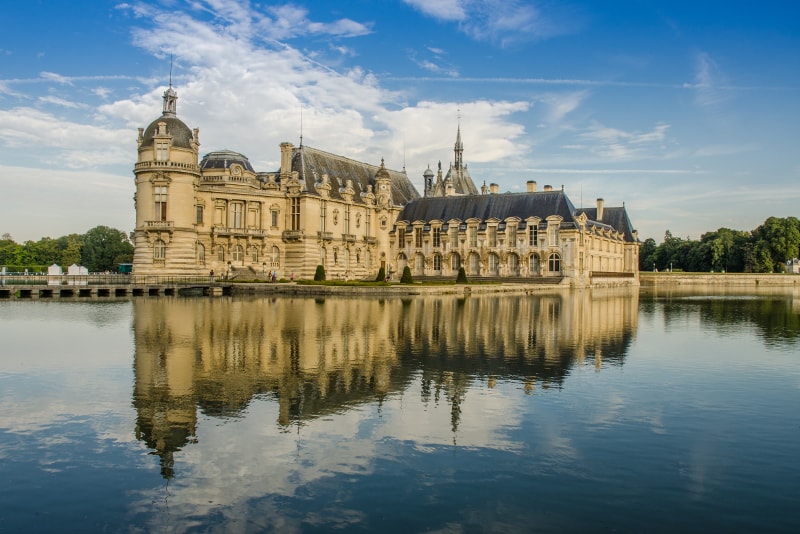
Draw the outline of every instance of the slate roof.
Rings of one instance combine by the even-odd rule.
[[[624,234],[625,241],[635,242],[639,239],[632,234],[635,230],[628,216],[627,211],[624,207],[605,207],[603,210],[603,220],[598,223],[607,225]],[[584,208],[576,210],[575,216],[584,213],[590,221],[596,221],[597,213],[597,208]]]
[[[165,122],[167,133],[172,136],[172,146],[183,148],[191,148],[191,142],[193,138],[192,132],[186,124],[174,115],[169,114],[165,114],[152,122],[144,131],[143,136],[142,146],[152,146],[154,136],[157,131],[159,122]]]
[[[201,169],[228,169],[232,164],[237,163],[247,170],[253,172],[254,171],[247,157],[239,153],[228,150],[223,150],[208,153],[204,156],[200,164]]]
[[[406,221],[410,223],[419,220],[425,221],[440,220],[445,222],[455,219],[462,221],[472,218],[483,220],[494,218],[502,221],[512,216],[524,220],[532,216],[538,217],[543,220],[552,215],[557,215],[563,218],[562,223],[574,223],[574,206],[563,191],[544,191],[540,192],[500,194],[420,198],[406,205],[398,217],[398,221]]]
[[[328,175],[331,188],[328,196],[333,199],[342,199],[340,188],[344,188],[347,179],[352,179],[354,192],[353,201],[357,203],[363,203],[360,193],[367,193],[367,185],[373,185],[372,192],[376,194],[374,179],[380,166],[356,161],[345,157],[303,145],[293,149],[292,160],[292,171],[298,172],[300,180],[305,182],[305,190],[312,194],[318,194],[314,184],[321,181],[324,174]],[[405,172],[386,169],[391,179],[392,204],[402,205],[421,197]]]

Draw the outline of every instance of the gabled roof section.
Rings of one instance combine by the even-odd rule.
[[[463,221],[472,218],[483,220],[494,218],[502,221],[510,217],[516,217],[522,220],[532,216],[538,217],[543,220],[552,215],[561,216],[564,223],[573,223],[575,209],[570,200],[563,191],[544,191],[544,192],[459,196],[421,198],[407,204],[397,219],[403,221],[426,220],[441,220],[445,221],[456,219]]]
[[[352,180],[352,186],[354,191],[353,202],[358,203],[364,202],[360,195],[368,191],[368,186],[372,185],[373,194],[377,194],[374,185],[374,178],[381,166],[361,162],[313,148],[305,145],[293,148],[292,161],[292,171],[298,172],[300,180],[305,180],[305,188],[309,193],[318,194],[315,188],[315,183],[322,181],[323,175],[327,174],[330,181],[330,199],[343,199],[339,189],[344,188],[348,179]],[[420,197],[408,176],[403,172],[386,169],[391,180],[392,203],[401,206]]]

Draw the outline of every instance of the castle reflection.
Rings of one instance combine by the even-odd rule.
[[[561,387],[575,365],[621,365],[636,330],[638,298],[636,291],[587,291],[528,296],[416,297],[412,299],[294,298],[134,299],[135,376],[134,405],[137,411],[137,436],[161,458],[162,477],[173,477],[173,453],[195,440],[199,409],[206,416],[226,418],[243,416],[249,403],[258,398],[272,398],[279,406],[277,422],[283,429],[363,403],[379,403],[392,392],[405,392],[416,383],[423,401],[444,399],[450,404],[452,432],[456,432],[461,419],[461,403],[469,388],[480,382],[491,388],[500,380],[519,380],[527,394],[538,388]]]

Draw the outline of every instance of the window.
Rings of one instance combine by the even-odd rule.
[[[433,257],[433,267],[434,271],[441,271],[442,267],[442,261],[441,254],[436,253]]]
[[[239,229],[243,227],[243,203],[231,203],[231,227]]]
[[[168,142],[164,141],[159,141],[156,145],[156,161],[167,161],[169,157],[169,147]]]
[[[197,207],[196,205],[196,223],[199,224],[203,224],[203,214],[204,210],[203,206],[198,205]]]
[[[519,275],[519,257],[515,254],[510,254],[508,258],[508,267],[511,274],[517,276]]]
[[[548,261],[548,267],[550,272],[560,272],[561,268],[561,260],[559,255],[554,253],[549,256]]]
[[[240,245],[236,245],[233,250],[233,260],[237,262],[243,262],[244,258],[244,254],[243,247]]]
[[[296,231],[301,230],[300,219],[300,197],[293,197],[291,200],[291,230]]]
[[[344,208],[344,212],[343,233],[346,234],[350,234],[350,224],[351,206],[346,204]]]
[[[225,257],[224,250],[224,248],[221,244],[217,249],[217,260],[220,261],[224,261]]]
[[[165,260],[166,248],[166,243],[162,240],[158,239],[154,244],[154,251],[153,256],[154,260],[158,260],[162,261]]]
[[[515,225],[510,225],[508,229],[509,242],[509,246],[512,247],[516,247],[517,235],[517,226]]]
[[[197,263],[203,265],[201,264],[205,264],[205,248],[203,244],[199,243],[197,244],[196,253]]]
[[[450,230],[450,234],[451,248],[455,249],[458,248],[458,226],[454,225],[455,227]]]
[[[327,200],[320,200],[320,232],[326,232],[327,220]]]
[[[497,247],[497,226],[491,226],[487,228],[488,236],[488,247]]]
[[[499,258],[496,254],[492,253],[488,255],[488,267],[491,274],[497,274],[499,267]]]
[[[424,271],[424,257],[421,253],[417,253],[415,256],[415,269],[417,273],[422,274]]]
[[[256,246],[253,246],[252,249],[252,260],[254,263],[258,262],[258,250]]]
[[[167,186],[154,186],[155,208],[155,219],[159,221],[167,221]]]
[[[279,267],[280,263],[279,248],[276,246],[272,246],[271,251],[270,258],[270,262],[272,267]]]
[[[476,275],[480,275],[479,262],[479,257],[477,253],[473,252],[469,256],[469,274]]]
[[[403,247],[405,246],[405,228],[403,227],[398,227],[397,231],[398,239],[398,246],[402,248]]]
[[[535,223],[530,226],[528,230],[529,240],[529,246],[536,247],[538,243],[538,225]]]
[[[371,214],[368,208],[365,214],[365,234],[366,236],[370,236],[371,230]]]
[[[549,246],[553,247],[558,246],[559,232],[559,227],[558,223],[554,224],[548,224],[548,242]]]
[[[470,247],[477,247],[477,227],[473,226],[468,228],[468,232],[469,244]]]
[[[441,229],[442,228],[436,227],[432,229],[433,237],[433,245],[436,249],[437,248],[441,247]]]
[[[277,227],[278,225],[278,211],[276,210],[271,210],[271,226],[273,227]]]
[[[414,229],[415,233],[415,246],[416,248],[420,248],[422,247],[423,237],[423,228],[421,227],[417,227]]]
[[[458,271],[461,267],[461,262],[459,254],[455,253],[451,255],[450,264],[452,270],[454,271]]]

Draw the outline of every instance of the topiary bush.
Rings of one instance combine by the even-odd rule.
[[[382,266],[379,270],[375,280],[377,282],[384,282],[386,278],[385,268],[383,267]]]
[[[317,265],[314,277],[315,282],[316,281],[325,281],[326,277],[325,270],[323,265]]]
[[[468,281],[464,267],[463,266],[459,268],[459,269],[456,281],[458,283],[464,283],[464,284],[468,283]]]
[[[400,283],[405,284],[413,284],[413,279],[410,268],[407,264],[404,268],[400,281]]]

